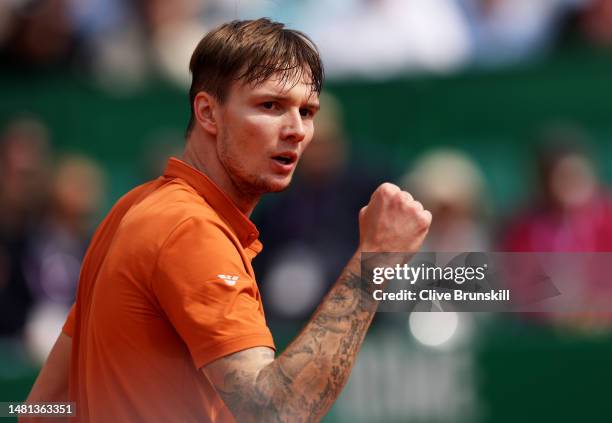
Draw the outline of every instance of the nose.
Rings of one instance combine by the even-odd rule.
[[[305,137],[306,133],[306,129],[301,115],[299,110],[292,110],[286,114],[286,119],[282,128],[281,137],[283,140],[295,142],[301,142]]]

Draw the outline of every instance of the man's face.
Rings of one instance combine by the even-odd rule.
[[[247,195],[260,195],[270,192],[278,192],[288,187],[300,157],[312,139],[314,130],[313,118],[319,107],[318,95],[312,92],[309,81],[296,81],[281,82],[278,77],[274,77],[256,86],[239,81],[232,84],[226,100],[218,109],[217,116],[218,129],[217,148],[218,159],[239,191]]]

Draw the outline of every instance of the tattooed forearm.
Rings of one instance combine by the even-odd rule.
[[[237,366],[235,370],[224,375],[223,382],[216,384],[221,396],[238,421],[307,422],[319,421],[337,398],[347,380],[376,308],[366,283],[360,276],[359,261],[354,257],[300,334],[279,357],[263,367],[254,374]],[[241,365],[247,365],[253,357],[243,352],[234,355],[233,360],[242,360]]]

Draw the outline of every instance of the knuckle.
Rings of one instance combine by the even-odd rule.
[[[399,187],[391,183],[387,182],[382,184],[381,184],[379,188],[380,192],[387,194],[392,194],[399,191]]]
[[[417,214],[423,210],[423,206],[417,201],[411,200],[405,203],[407,208],[406,209],[410,212],[414,214]]]
[[[432,213],[427,210],[422,210],[419,214],[419,219],[422,225],[426,228],[430,226],[432,219]]]
[[[401,197],[408,203],[410,203],[414,200],[411,194],[405,191],[402,191],[401,193]]]

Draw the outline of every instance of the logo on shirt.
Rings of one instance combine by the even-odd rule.
[[[239,278],[239,276],[237,276],[218,274],[220,275],[216,275],[221,279],[224,280],[226,284],[230,286],[234,286]]]

